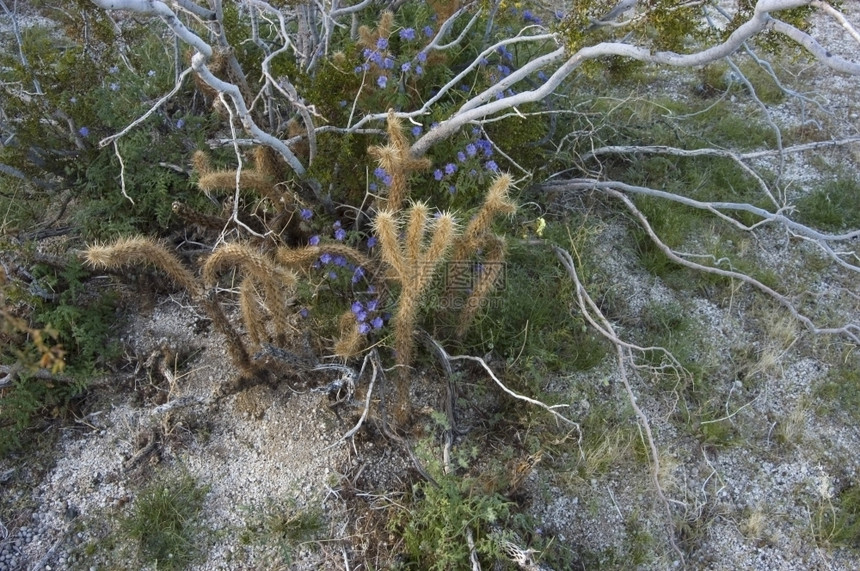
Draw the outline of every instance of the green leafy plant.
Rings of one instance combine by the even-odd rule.
[[[421,569],[442,570],[461,568],[470,558],[470,549],[465,538],[467,533],[472,533],[478,555],[489,561],[502,557],[496,538],[491,535],[489,526],[497,525],[509,515],[511,504],[499,495],[482,492],[476,480],[450,475],[439,475],[435,483],[421,482],[413,485],[411,509],[392,519],[391,529],[403,535],[405,551],[411,563]]]

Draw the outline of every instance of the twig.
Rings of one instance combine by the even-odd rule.
[[[372,367],[372,374],[367,391],[364,409],[360,418],[357,423],[353,428],[343,435],[334,443],[323,449],[323,453],[355,435],[359,430],[367,417],[369,411],[373,388],[376,380],[378,371],[376,362],[378,359],[378,354],[375,348],[365,358],[364,362],[365,364],[369,361]],[[361,372],[356,380],[360,380]],[[361,369],[364,370],[364,364]]]
[[[611,324],[593,301],[581,282],[577,273],[573,259],[569,252],[553,244],[552,248],[574,283],[578,303],[582,312],[590,322],[593,318],[601,324],[597,330],[616,347],[617,360],[620,378],[627,394],[628,400],[636,415],[641,429],[644,433],[652,458],[652,478],[658,497],[663,504],[671,526],[673,514],[670,505],[670,501],[665,495],[659,480],[660,466],[660,456],[650,426],[648,418],[639,406],[627,376],[627,361],[629,357],[625,350],[625,344],[621,343]],[[674,538],[674,530],[671,531],[668,538],[673,549],[678,554],[683,567],[685,561],[684,554],[677,545]]]
[[[548,405],[540,401],[518,393],[510,389],[500,380],[489,366],[483,358],[467,355],[462,355],[454,356],[448,355],[448,359],[453,361],[458,360],[468,360],[480,363],[483,368],[495,383],[507,394],[516,399],[524,401],[544,409],[551,414],[558,420],[571,425],[577,428],[581,435],[580,424],[560,414],[554,409],[559,408],[569,407],[569,404]]]

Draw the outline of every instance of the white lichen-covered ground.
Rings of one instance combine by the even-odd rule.
[[[653,306],[678,303],[703,342],[700,358],[712,373],[705,381],[719,402],[710,421],[679,409],[677,392],[684,382],[647,375],[631,376],[631,388],[648,419],[660,456],[658,479],[671,508],[671,519],[656,492],[651,463],[632,412],[627,423],[584,435],[583,460],[577,445],[547,451],[520,487],[523,509],[536,518],[535,536],[550,537],[573,552],[593,554],[580,563],[601,562],[601,568],[672,569],[682,564],[668,538],[683,547],[687,568],[722,570],[860,570],[857,550],[829,545],[822,522],[839,490],[860,483],[860,429],[830,406],[822,406],[816,391],[828,376],[835,355],[856,359],[844,338],[812,335],[775,304],[741,286],[729,298],[677,292],[639,266],[623,226],[613,220],[595,228],[593,255],[613,294],[626,301],[627,314],[615,323],[619,335],[635,342],[642,334],[636,325]],[[254,386],[215,404],[211,397],[220,384],[236,375],[221,341],[182,296],[159,296],[151,307],[117,332],[127,355],[123,369],[95,381],[79,418],[50,426],[56,435],[42,449],[20,452],[0,461],[0,487],[5,511],[0,529],[0,569],[122,569],[135,550],[115,528],[147,482],[163,469],[184,471],[207,488],[198,538],[203,555],[193,569],[256,569],[285,567],[277,545],[242,540],[250,523],[277,506],[321,512],[326,540],[291,547],[289,569],[356,568],[369,542],[386,536],[362,536],[364,513],[392,503],[418,477],[407,454],[369,422],[355,441],[337,442],[355,424],[360,408],[331,409],[327,393],[317,390],[336,377],[317,372],[305,380],[289,374],[279,384]],[[799,118],[816,120],[832,138],[855,136],[860,127],[857,78],[839,77],[817,65],[785,64],[790,86],[811,98],[804,103],[791,98],[769,110],[775,122],[785,128],[797,126]],[[760,263],[798,280],[823,304],[838,297],[833,320],[858,320],[860,279],[826,266],[810,277],[804,264],[815,249],[775,229],[760,232],[749,246]],[[587,426],[600,427],[599,422],[584,422],[596,410],[627,408],[628,398],[611,355],[593,370],[548,378],[545,389],[571,404],[571,412]],[[813,158],[857,173],[860,144],[834,151],[791,155],[783,175],[798,196],[822,175]],[[852,58],[858,46],[833,22],[817,16],[815,35],[826,34],[833,51]],[[437,381],[429,379],[415,387],[419,414],[440,406]],[[711,441],[693,437],[690,429],[703,421],[721,425]],[[188,396],[197,401],[164,414],[152,414],[155,406]],[[686,76],[674,72],[659,79],[667,85],[682,85]],[[159,366],[162,347],[184,358]],[[755,104],[740,91],[735,102],[753,109]],[[857,19],[860,6],[846,1],[845,9]],[[491,455],[497,449],[487,445],[480,454]],[[478,376],[468,382],[491,384]]]

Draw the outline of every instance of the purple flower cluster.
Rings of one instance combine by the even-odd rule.
[[[383,315],[379,311],[379,299],[374,299],[364,302],[358,301],[352,302],[351,309],[358,323],[359,332],[364,335],[373,330],[381,329],[384,325],[385,320]]]
[[[495,161],[490,160],[494,153],[492,143],[487,139],[480,137],[480,129],[474,129],[473,133],[477,138],[469,142],[460,150],[456,152],[456,162],[447,163],[444,167],[436,169],[433,173],[433,176],[436,181],[441,181],[453,175],[462,169],[468,169],[469,177],[475,177],[478,173],[475,168],[470,168],[478,165],[480,161],[485,161],[483,164],[484,169],[494,173],[499,172],[499,168]],[[452,193],[456,192],[456,188],[449,184],[449,191]]]
[[[342,226],[341,221],[335,221],[332,226],[334,230],[334,238],[338,241],[342,241],[346,239],[347,234],[346,230]]]
[[[525,22],[541,25],[542,21],[539,17],[535,16],[530,10],[527,9],[523,11],[522,17]]]
[[[394,70],[398,66],[402,74],[413,73],[419,76],[423,75],[423,68],[422,64],[426,62],[427,56],[426,52],[419,52],[413,60],[402,61],[398,64],[389,52],[391,44],[388,38],[379,38],[375,45],[375,49],[365,48],[362,53],[364,60],[362,64],[355,67],[354,71],[358,74],[369,72],[373,66],[383,72],[376,76],[375,82],[380,89],[384,89],[389,85],[390,77],[383,71]],[[398,34],[400,39],[406,42],[410,42],[416,39],[417,34],[414,28],[402,28]]]
[[[392,183],[392,176],[382,167],[377,167],[374,171],[374,176],[382,182],[385,186],[390,187]]]

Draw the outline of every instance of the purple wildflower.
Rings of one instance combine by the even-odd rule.
[[[383,324],[383,321],[381,317],[377,316],[371,322],[371,324],[374,329],[378,329],[382,328]]]
[[[448,187],[448,189],[449,193],[453,195],[454,194],[456,193],[456,187],[452,184],[451,183]]]
[[[339,241],[343,241],[346,237],[347,234],[345,229],[341,228],[339,228],[335,231],[334,235],[335,239]]]
[[[118,67],[114,65],[109,68],[109,72],[110,74],[114,74],[118,73],[119,69]]]
[[[386,76],[383,75],[378,77],[376,82],[379,87],[379,88],[383,89],[386,87],[388,79]]]
[[[477,153],[477,148],[475,144],[471,143],[469,143],[468,145],[467,143],[465,150],[469,157],[474,157]]]
[[[328,264],[332,261],[332,257],[330,253],[326,252],[320,256],[319,260],[324,264]]]
[[[389,186],[392,184],[392,176],[385,171],[385,169],[381,167],[377,167],[374,171],[374,176],[384,184],[384,185]],[[374,191],[377,185],[373,184]]]
[[[354,314],[358,314],[364,310],[364,308],[363,304],[359,301],[354,301],[351,306],[351,310]]]
[[[300,214],[301,218],[305,220],[309,220],[313,217],[313,213],[310,209],[305,208],[301,209]]]
[[[314,235],[309,239],[309,243],[311,246],[315,246],[319,245],[320,241],[320,236],[318,235]]]
[[[358,329],[359,333],[363,335],[364,335],[370,332],[371,328],[371,326],[366,323],[360,323]]]
[[[407,41],[411,41],[415,39],[416,35],[414,28],[405,28],[400,30],[399,37],[403,40]]]
[[[433,176],[436,181],[441,181],[444,175],[444,174],[441,169],[436,169]]]
[[[78,132],[82,137],[86,137],[88,136],[90,132],[88,128],[89,127],[83,126],[78,130]]]
[[[370,248],[376,247],[375,246],[377,242],[377,238],[375,236],[371,236],[367,241],[367,247]]]
[[[421,135],[422,131],[423,130],[421,126],[413,126],[411,130],[412,136],[417,137]]]
[[[364,277],[365,273],[365,272],[361,266],[355,268],[351,281],[354,285],[356,283]],[[369,306],[368,309],[370,309]]]
[[[341,222],[338,220],[337,220],[332,224],[332,228],[335,229],[341,228],[342,226]]]
[[[460,162],[465,162],[467,159],[465,153],[464,153],[461,151],[460,150],[457,154],[457,160]]]
[[[533,14],[530,10],[527,9],[523,11],[522,18],[523,16],[524,21],[540,25],[542,23],[541,19]]]
[[[120,85],[117,83],[113,82],[109,84],[109,86],[110,90],[116,92],[114,91],[118,91],[120,89]]]
[[[150,77],[154,77],[156,74],[157,73],[153,70],[149,70],[147,73],[147,76]]]
[[[299,315],[303,318],[307,318],[309,314],[309,310],[307,308],[303,308],[299,311]]]
[[[376,48],[379,50],[384,50],[388,48],[389,43],[387,38],[382,38],[382,37],[377,40],[376,44]]]
[[[369,183],[368,187],[370,191],[375,192],[378,190],[378,185],[374,182],[370,182],[372,183]]]
[[[406,72],[410,71],[411,67],[411,63],[409,62],[404,62],[401,66],[401,68],[400,68],[402,72]]]
[[[428,25],[423,28],[423,32],[426,37],[432,37],[435,33],[432,27]]]
[[[346,258],[345,257],[340,255],[337,255],[333,257],[333,261],[334,265],[341,267],[343,267],[347,266],[348,262]]]
[[[377,309],[378,305],[378,300],[374,299],[369,301],[365,304],[366,309],[369,311],[374,311]]]
[[[416,65],[414,70],[416,75],[421,76],[423,73],[423,67],[420,65]]]
[[[422,63],[426,63],[427,57],[427,53],[423,51],[417,54],[416,58],[418,62]]]
[[[485,168],[488,170],[492,172],[498,172],[499,168],[497,164],[492,160],[486,161]]]
[[[493,153],[493,149],[492,145],[488,140],[484,139],[479,139],[475,141],[476,146],[482,151],[485,157],[489,158]]]
[[[367,321],[368,315],[366,311],[361,311],[357,313],[356,314],[356,320],[361,323]]]
[[[177,129],[181,129],[183,128],[185,124],[185,120],[181,118],[179,119],[178,119],[176,123],[176,127]]]
[[[337,277],[337,273],[334,271],[330,271],[327,275],[328,278],[332,280],[336,279]]]
[[[454,174],[457,170],[457,166],[453,163],[447,163],[444,168],[446,175],[450,175]]]

